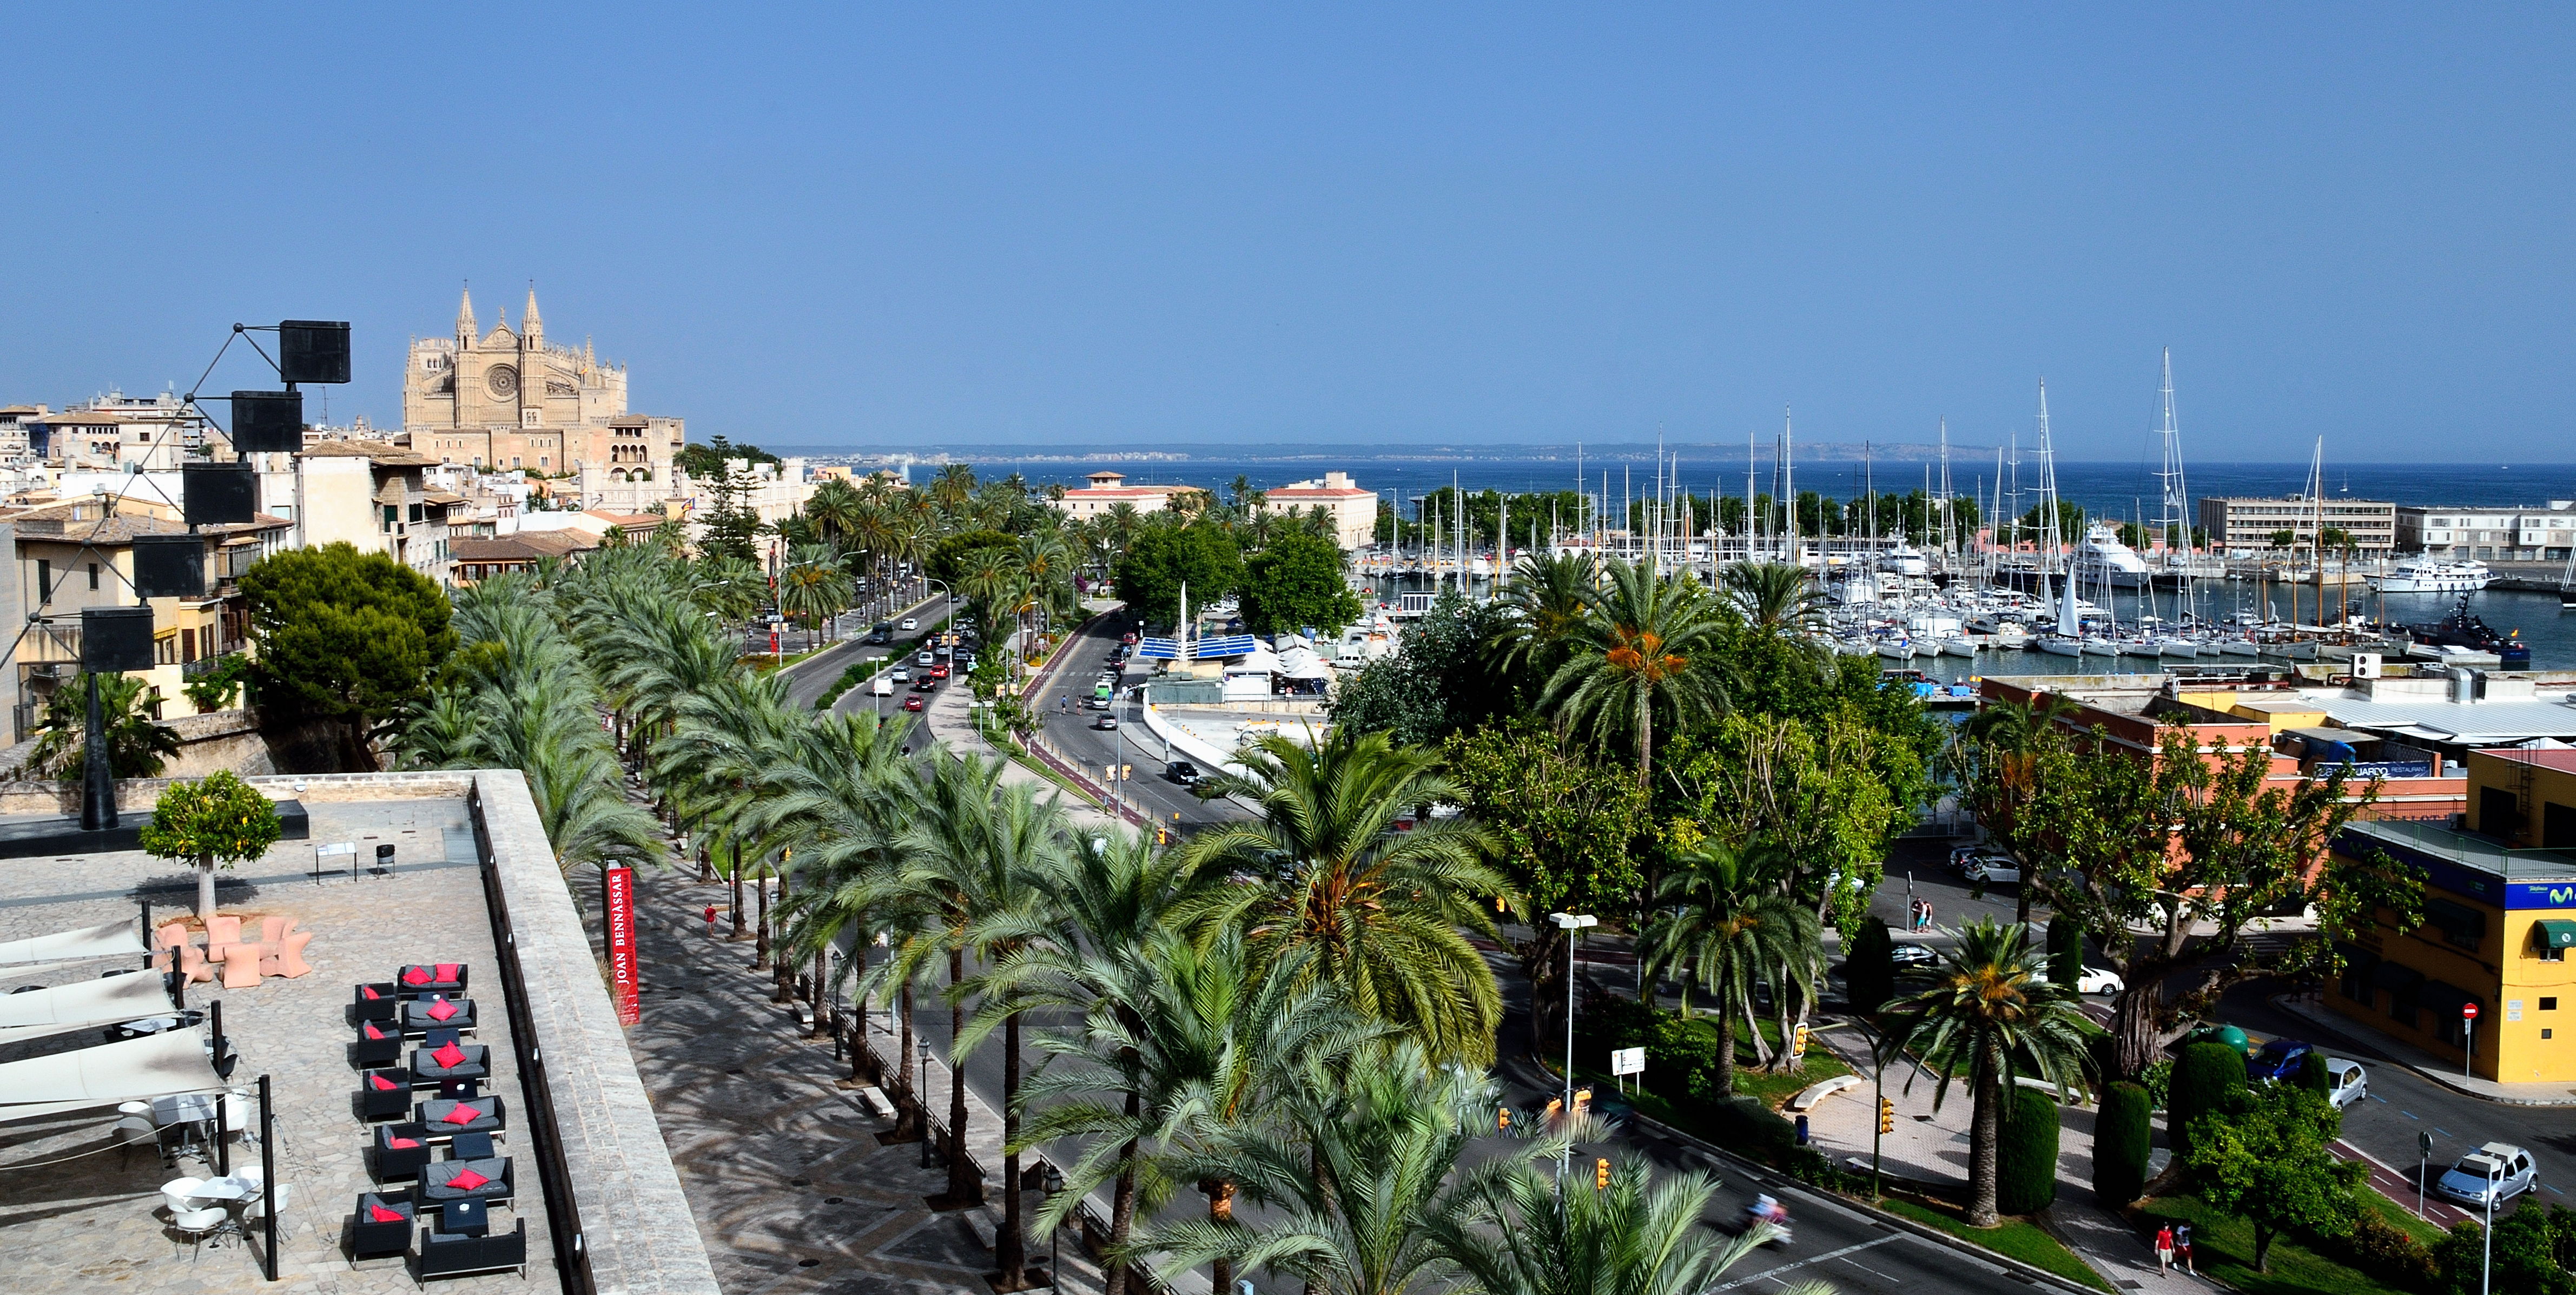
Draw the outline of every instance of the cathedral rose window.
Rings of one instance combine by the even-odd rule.
[[[494,367],[487,372],[486,379],[487,390],[495,399],[506,399],[515,396],[518,390],[518,375],[515,369],[505,365]]]

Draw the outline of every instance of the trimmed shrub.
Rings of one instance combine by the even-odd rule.
[[[2059,1107],[2050,1093],[2016,1085],[2007,1096],[1998,1145],[1997,1207],[2004,1214],[2026,1215],[2048,1207],[2055,1198],[2061,1126]]]
[[[2222,1043],[2196,1043],[2185,1048],[2176,1064],[2167,1101],[2167,1131],[2176,1161],[2189,1159],[2189,1128],[2193,1122],[2209,1114],[2227,1109],[2228,1096],[2246,1089],[2245,1058],[2237,1050]]]
[[[2303,1057],[2300,1071],[2297,1080],[2299,1086],[2322,1096],[2330,1093],[2332,1082],[2327,1060],[2323,1054],[2312,1051]]]
[[[2410,1235],[2391,1224],[2369,1209],[2360,1210],[2353,1229],[2342,1237],[2303,1237],[2311,1249],[2401,1290],[2438,1291],[2437,1272],[2432,1252]],[[2475,1272],[2475,1260],[2471,1260],[2470,1271]]]
[[[1852,1011],[1862,1015],[1874,1015],[1893,994],[1895,982],[1893,956],[1894,940],[1886,926],[1874,920],[1864,920],[1849,942],[1843,969],[1847,994]]]
[[[2169,1058],[2151,1063],[2137,1078],[2137,1082],[2147,1090],[2151,1110],[2166,1110],[2175,1063]]]
[[[2122,1082],[2109,1085],[2104,1092],[2096,1123],[2093,1183],[2099,1205],[2116,1212],[2143,1193],[2151,1153],[2152,1131],[2152,1105],[2148,1090],[2136,1083]]]
[[[2059,915],[2051,918],[2046,931],[2046,947],[2048,959],[2048,975],[2051,982],[2072,992],[2079,986],[2083,965],[2082,953],[2084,933],[2080,924],[2068,916]]]

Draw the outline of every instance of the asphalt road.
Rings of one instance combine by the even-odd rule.
[[[1121,697],[1109,713],[1117,718],[1119,727],[1111,732],[1094,727],[1101,712],[1082,708],[1080,699],[1089,695],[1110,654],[1131,622],[1116,614],[1100,618],[1065,650],[1066,656],[1037,702],[1047,723],[1047,738],[1070,760],[1091,767],[1094,776],[1113,763],[1132,768],[1133,778],[1121,788],[1166,826],[1177,822],[1184,831],[1249,816],[1243,807],[1227,800],[1203,801],[1166,777],[1167,751],[1144,725],[1139,702]],[[1069,714],[1059,708],[1060,699],[1070,697],[1075,707]],[[1142,682],[1142,670],[1130,672],[1128,683]]]

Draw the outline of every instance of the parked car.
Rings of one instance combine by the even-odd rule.
[[[904,632],[913,632],[918,630],[919,626],[918,617],[903,617],[900,623],[900,630]]]
[[[922,712],[925,708],[924,697],[917,693],[905,698],[903,709],[908,712]]]
[[[1185,786],[1192,785],[1202,777],[1201,771],[1189,760],[1174,760],[1167,764],[1164,775],[1168,780]]]
[[[1108,731],[1115,731],[1118,727],[1118,720],[1112,715],[1104,713],[1097,717],[1092,727],[1099,730]]]
[[[2341,1058],[2329,1058],[2327,1062],[2329,1076],[2328,1099],[2338,1109],[2348,1106],[2368,1094],[2366,1072],[2359,1062]]]
[[[2434,1187],[2438,1194],[2472,1209],[2482,1210],[2492,1205],[2501,1213],[2504,1202],[2536,1187],[2536,1168],[2528,1150],[2508,1144],[2489,1142],[2462,1158],[2440,1176]]]
[[[1893,945],[1891,956],[1894,965],[1900,968],[1930,966],[1939,960],[1935,951],[1924,945],[1907,942],[1900,942]]]
[[[2084,995],[2113,996],[2125,989],[2124,981],[2117,973],[2106,968],[2086,966],[2080,969],[2077,989],[2079,993]],[[2029,977],[2036,983],[2048,983],[2044,962]]]
[[[2315,1050],[2312,1044],[2287,1038],[2275,1038],[2263,1044],[2245,1060],[2249,1081],[2295,1079],[2303,1066],[2305,1057]]]
[[[2009,882],[2018,883],[2021,879],[2021,870],[2014,861],[1998,856],[1983,856],[1969,862],[1962,876],[1973,884],[1988,884]]]

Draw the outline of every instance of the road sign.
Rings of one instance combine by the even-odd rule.
[[[2433,1147],[2433,1136],[2428,1132],[2419,1132],[2418,1136],[2419,1142],[2419,1155],[2423,1157],[2429,1157]]]
[[[2462,1003],[2461,1010],[2463,1020],[2474,1020],[2478,1014],[2478,1008],[2476,1003]]]
[[[1611,1073],[1615,1076],[1641,1074],[1645,1068],[1645,1050],[1642,1046],[1611,1050]]]

